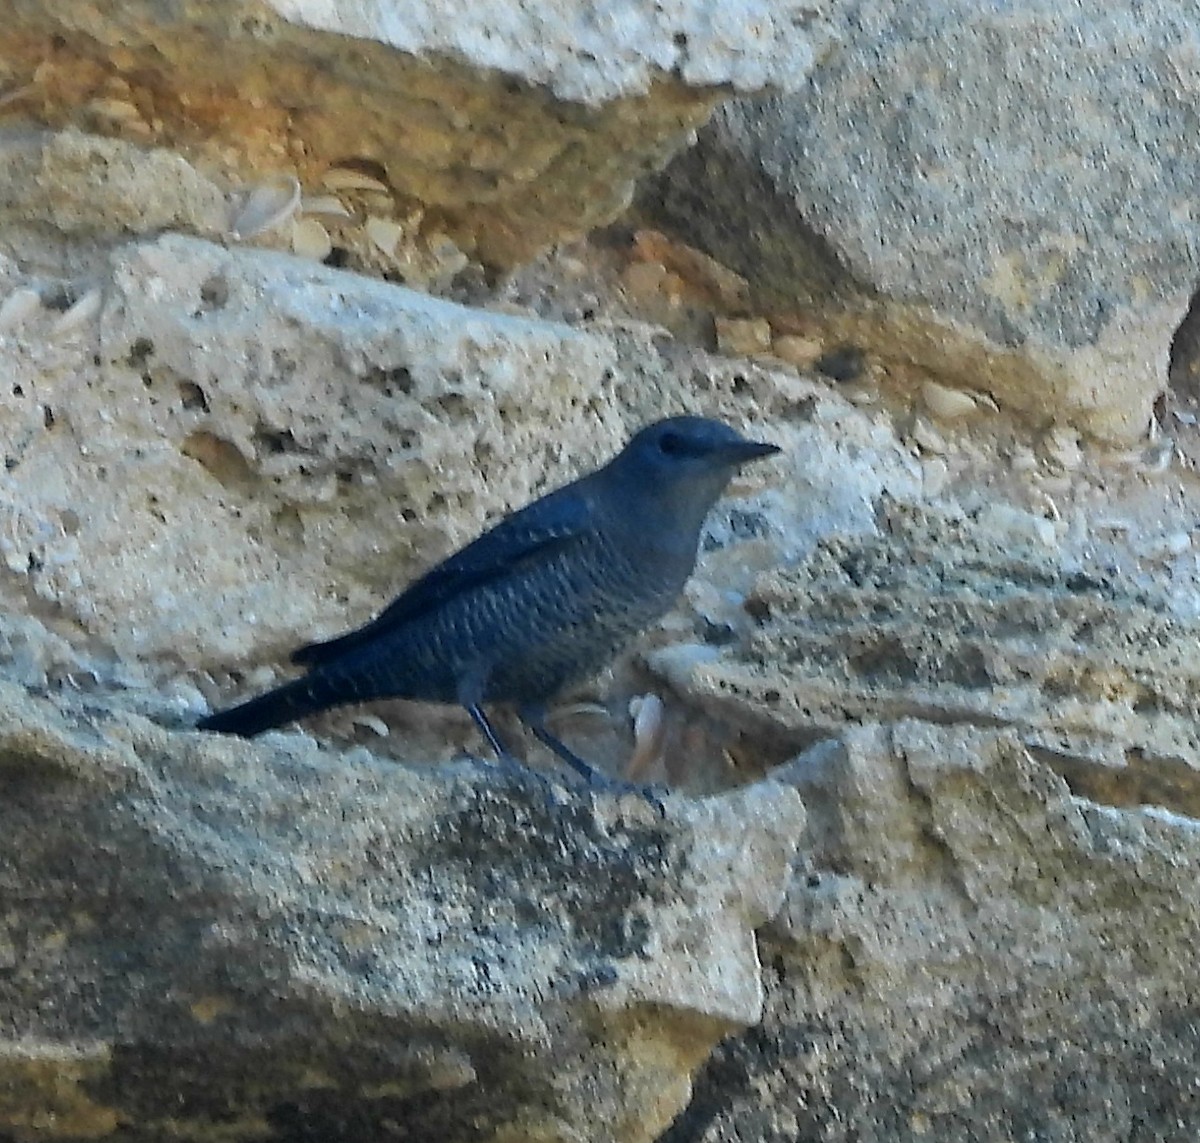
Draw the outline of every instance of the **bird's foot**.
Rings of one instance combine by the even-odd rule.
[[[543,712],[538,708],[525,707],[521,712],[522,719],[538,739],[564,762],[583,778],[590,790],[619,795],[633,791],[643,797],[663,819],[666,815],[665,806],[658,794],[652,787],[635,785],[623,779],[611,777],[598,769],[568,748],[564,743],[549,732],[544,725]]]

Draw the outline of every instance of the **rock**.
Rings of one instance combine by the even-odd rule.
[[[1187,315],[1180,326],[1171,347],[1170,378],[1172,388],[1193,402],[1200,398],[1200,292],[1193,296]]]
[[[714,1143],[735,1138],[994,1140],[1021,1138],[1119,1140],[1144,1132],[1150,1137],[1191,1137],[1200,1123],[1191,1090],[1200,1055],[1190,1000],[1200,916],[1193,887],[1200,870],[1200,831],[1194,818],[1151,808],[1118,809],[1104,799],[1082,797],[1056,770],[1053,757],[1025,750],[1012,730],[902,722],[893,726],[863,725],[800,756],[787,772],[809,807],[806,844],[783,912],[764,937],[769,965],[767,1011],[762,1026],[724,1042],[698,1081],[694,1102],[663,1137],[664,1143]],[[1186,792],[1194,811],[1200,789],[1193,770]]]
[[[50,5],[16,0],[0,38],[0,1139],[208,1138],[630,1141],[1136,1139],[1196,1137],[1194,1004],[1200,676],[1195,414],[1174,394],[1152,439],[1107,450],[1083,436],[1124,433],[1140,414],[1154,306],[1170,306],[1197,247],[1186,203],[1164,241],[1164,204],[1189,177],[1187,101],[1161,100],[1159,123],[1129,96],[1125,58],[1144,65],[1138,95],[1189,86],[1189,27],[1163,50],[1165,8],[1147,15],[1136,51],[1120,41],[1123,13],[1094,15],[1073,50],[1029,49],[1030,5],[995,11],[838,8],[844,40],[804,99],[821,134],[805,156],[808,200],[732,154],[730,191],[694,180],[694,214],[732,223],[768,202],[747,236],[729,228],[741,266],[631,217],[498,276],[493,271],[619,210],[632,180],[676,148],[726,85],[802,80],[825,17],[803,5],[490,6],[465,20],[454,6],[270,3]],[[552,783],[463,758],[483,745],[464,711],[381,700],[244,743],[192,733],[198,712],[280,679],[292,647],[363,622],[415,576],[505,512],[605,459],[642,423],[679,411],[714,415],[783,451],[736,478],[704,526],[696,572],[665,619],[551,713],[556,731],[599,768],[670,785],[665,820],[639,797],[588,796],[496,710],[504,738]],[[815,238],[798,248],[795,214],[845,171],[858,191],[805,218]],[[1010,61],[1019,93],[977,131],[983,90]],[[1070,98],[1104,83],[1128,110],[1095,138],[1083,129],[1109,117]],[[947,142],[945,180],[915,179],[903,156]],[[1011,170],[1039,211],[994,218]],[[1128,390],[1100,357],[1127,322]],[[1016,269],[1057,282],[1021,310]],[[1005,169],[963,160],[962,122]],[[1178,372],[1196,356],[1186,324],[1173,349]],[[885,141],[858,147],[841,111]],[[1101,171],[1060,155],[1073,138]],[[706,353],[719,317],[731,353]],[[1056,35],[1077,16],[1036,16]],[[1135,163],[1131,135],[1157,149]]]
[[[803,370],[813,369],[824,352],[824,345],[819,339],[790,335],[785,335],[773,338],[771,352],[782,360]]]
[[[21,1135],[50,1120],[56,1138],[268,1131],[281,1137],[303,1130],[332,1140],[383,1136],[393,1120],[422,1138],[451,1141],[520,1130],[525,1137],[651,1140],[690,1096],[690,1074],[718,1038],[761,1017],[762,991],[754,931],[781,906],[804,815],[795,792],[773,783],[698,804],[672,798],[665,823],[639,797],[594,800],[577,789],[556,792],[472,763],[426,772],[384,763],[363,750],[337,756],[297,736],[274,735],[258,744],[165,731],[94,701],[57,707],[0,681],[5,720],[0,728],[0,873],[8,906],[0,912],[0,1018],[10,1034],[0,1061],[0,1129]]]
[[[814,308],[824,318],[824,337],[859,342],[886,359],[917,363],[948,384],[989,390],[1001,404],[1041,423],[1060,420],[1099,437],[1128,441],[1143,435],[1166,378],[1170,346],[1200,276],[1200,223],[1186,206],[1200,177],[1200,159],[1179,151],[1178,141],[1195,133],[1196,56],[1190,7],[1171,3],[1146,13],[1111,7],[1098,14],[1033,0],[997,7],[927,1],[915,4],[849,5],[839,11],[839,47],[823,57],[803,91],[728,104],[641,199],[643,213],[748,276],[759,299],[781,309]]]
[[[978,409],[977,403],[970,394],[961,390],[951,389],[932,381],[927,381],[921,385],[921,396],[925,406],[933,416],[944,421],[953,421],[970,415]]]
[[[626,293],[635,300],[640,309],[652,312],[671,309],[678,304],[683,284],[676,275],[670,274],[661,263],[638,261],[627,266],[622,273],[622,286]]]
[[[949,449],[947,441],[933,425],[922,417],[916,416],[913,421],[910,431],[910,439],[923,455],[941,455],[946,453]]]
[[[771,327],[765,319],[743,319],[717,318],[716,323],[717,347],[721,353],[737,356],[747,356],[766,353],[771,350]]]
[[[635,257],[661,265],[684,283],[690,298],[698,304],[720,311],[744,311],[748,303],[749,284],[745,278],[733,272],[719,262],[696,249],[675,241],[660,232],[643,229],[633,235],[632,253]]]
[[[61,272],[68,265],[76,271],[88,243],[105,238],[127,240],[129,236],[178,229],[209,237],[219,237],[228,227],[228,207],[222,189],[174,151],[68,130],[56,133],[0,131],[0,250],[17,255],[25,264]]]
[[[989,503],[971,515],[896,505],[888,506],[879,534],[824,541],[810,561],[762,576],[745,603],[756,624],[743,642],[700,657],[683,643],[653,652],[648,663],[679,693],[706,709],[745,722],[748,712],[799,739],[840,734],[856,722],[906,719],[1013,728],[1022,744],[1069,775],[1075,790],[1123,805],[1158,799],[1154,789],[1191,791],[1200,750],[1200,734],[1186,697],[1200,689],[1200,622],[1174,613],[1170,600],[1073,565],[1045,534],[1051,522],[999,503]],[[1200,814],[1200,803],[1191,792],[1171,794],[1170,806]]]
[[[254,183],[266,174],[295,174],[308,190],[333,167],[356,170],[381,190],[367,203],[371,213],[403,212],[414,202],[434,210],[453,243],[493,266],[511,266],[553,241],[610,220],[628,203],[636,177],[664,163],[708,116],[723,90],[754,91],[800,83],[825,39],[824,21],[808,0],[773,5],[765,0],[691,0],[666,7],[640,2],[598,12],[582,1],[536,10],[515,0],[468,12],[442,0],[383,7],[374,3],[330,4],[320,0],[216,0],[184,12],[152,0],[132,0],[115,8],[86,4],[65,9],[19,0],[7,18],[0,53],[0,114],[58,127],[64,122],[138,143],[184,141],[197,164]]]

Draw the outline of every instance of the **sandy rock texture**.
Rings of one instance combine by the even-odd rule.
[[[817,743],[774,776],[795,783],[810,815],[789,899],[766,942],[769,1009],[762,1025],[723,1044],[705,1070],[692,1104],[663,1138],[675,1141],[790,1137],[828,1139],[1184,1138],[1197,1124],[1191,1086],[1198,1055],[1194,1030],[1197,906],[1191,887],[1200,858],[1196,624],[1173,613],[1170,600],[1085,571],[1032,529],[1020,536],[1010,511],[1007,533],[992,513],[946,515],[892,505],[879,535],[827,542],[792,571],[765,575],[747,597],[756,628],[744,642],[719,654],[680,644],[657,653],[654,664],[699,707],[745,723],[810,734]]]
[[[950,512],[893,504],[884,506],[881,533],[832,538],[798,566],[764,574],[748,592],[745,606],[754,618],[753,630],[734,653],[680,643],[654,653],[653,666],[705,707],[760,711],[788,729],[820,735],[841,731],[848,723],[908,718],[1017,728],[1025,745],[1112,797],[1137,803],[1139,780],[1161,783],[1164,793],[1178,777],[1181,795],[1192,806],[1191,778],[1200,751],[1195,706],[1200,689],[1200,627],[1194,618],[1172,614],[1171,599],[1065,557],[1035,517],[1013,511]]]
[[[1197,869],[1200,864],[1200,426],[1194,217],[1194,29],[1173,10],[782,4],[260,4],[17,4],[0,39],[0,1141],[223,1139],[734,1143],[738,1141],[1137,1141],[1196,1139]],[[734,481],[704,527],[696,571],[674,611],[552,712],[554,730],[601,768],[667,786],[662,815],[644,798],[586,791],[495,713],[530,772],[492,767],[465,712],[401,702],[335,712],[245,743],[192,731],[197,716],[290,674],[288,651],[367,620],[410,580],[509,510],[603,461],[646,421],[680,411],[715,415],[782,450]],[[735,95],[694,151],[623,215],[634,180],[678,150],[720,97]],[[653,196],[693,242],[646,223]],[[584,241],[550,243],[616,218]]]
[[[280,171],[316,189],[353,191],[380,227],[393,218],[498,265],[509,265],[554,239],[611,219],[629,199],[636,176],[664,162],[707,117],[724,87],[750,91],[800,82],[825,35],[817,4],[688,0],[667,6],[643,4],[531,6],[513,1],[482,7],[457,3],[338,3],[304,0],[259,4],[230,0],[186,7],[143,0],[116,6],[88,2],[63,6],[16,0],[0,50],[0,112],[15,111],[55,128],[68,123],[133,140],[184,146],[208,167],[252,179]]]
[[[836,13],[836,48],[825,55],[801,92],[727,104],[688,152],[643,195],[644,208],[747,277],[767,303],[783,311],[803,310],[827,341],[856,343],[894,363],[915,363],[959,386],[987,389],[1002,404],[1042,422],[1060,420],[1109,439],[1131,440],[1145,432],[1154,400],[1165,388],[1172,339],[1200,279],[1200,231],[1194,208],[1196,153],[1184,143],[1198,132],[1195,15],[1188,5],[1071,7],[1031,0],[996,6],[935,0],[912,4],[847,4]]]
[[[1200,921],[1193,885],[1200,862],[1200,835],[1194,818],[1147,807],[1119,807],[1078,794],[1051,766],[1034,758],[1011,730],[902,721],[860,726],[804,755],[788,771],[810,810],[801,863],[785,908],[763,944],[769,1000],[763,1024],[722,1044],[699,1081],[696,1099],[663,1139],[670,1141],[806,1138],[828,1140],[1187,1139],[1196,1129],[1195,945]]]
[[[651,1139],[687,1100],[691,1073],[717,1038],[761,1016],[762,988],[753,930],[780,907],[804,816],[795,792],[767,784],[708,803],[673,802],[668,825],[639,797],[590,805],[532,782],[506,783],[476,765],[424,774],[358,754],[334,755],[309,742],[262,748],[197,735],[181,741],[150,724],[85,705],[61,708],[2,683],[0,877],[0,1000],[6,1049],[0,1059],[0,1119],[11,1138],[197,1137],[219,1127],[229,1137],[360,1139],[399,1133],[424,1138]]]

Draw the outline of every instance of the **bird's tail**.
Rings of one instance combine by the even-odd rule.
[[[297,679],[234,707],[206,716],[197,723],[197,729],[236,735],[249,738],[265,731],[350,700],[319,673]]]

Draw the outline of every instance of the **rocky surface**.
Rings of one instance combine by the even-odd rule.
[[[763,943],[769,1005],[763,1024],[722,1044],[700,1079],[695,1100],[664,1138],[672,1143],[743,1139],[891,1140],[902,1139],[1184,1140],[1196,1131],[1195,949],[1200,919],[1193,887],[1200,864],[1200,837],[1195,819],[1147,807],[1119,808],[1082,795],[1025,749],[1014,731],[900,721],[856,728],[799,758],[788,771],[810,810],[801,863],[784,910]]]
[[[753,711],[788,730],[825,736],[858,722],[919,718],[933,723],[1013,727],[1026,747],[1072,773],[1094,793],[1127,804],[1167,799],[1178,808],[1194,809],[1200,741],[1200,628],[1195,617],[1175,615],[1165,595],[1137,591],[1127,581],[1063,556],[1048,522],[1007,508],[952,513],[892,504],[885,508],[880,535],[832,538],[798,567],[765,573],[748,593],[745,606],[753,617],[752,632],[735,650],[677,643],[652,655],[652,666],[697,704],[709,710]]]
[[[1200,861],[1197,620],[1178,614],[1169,598],[1079,564],[1028,514],[984,508],[968,514],[890,505],[878,535],[831,539],[793,570],[765,574],[746,597],[754,626],[741,645],[721,651],[678,644],[652,655],[652,664],[695,707],[766,737],[766,726],[818,742],[774,777],[795,783],[810,815],[788,901],[765,941],[769,1009],[762,1025],[721,1045],[699,1083],[696,1097],[665,1140],[793,1139],[1183,1139],[1194,1127],[1196,897],[1191,888]]]
[[[793,166],[795,134],[766,149],[786,104],[763,98],[728,109],[697,151],[686,218],[718,221],[732,244],[700,249],[645,225],[645,206],[584,242],[544,247],[619,212],[634,177],[681,145],[720,92],[802,80],[825,38],[827,16],[804,4],[576,7],[300,4],[49,6],[18,1],[0,44],[0,966],[0,1140],[209,1138],[623,1141],[1193,1139],[1200,1124],[1194,1096],[1200,593],[1196,304],[1195,238],[1186,201],[1191,28],[1112,11],[842,6],[840,40],[801,99],[818,139]],[[644,421],[681,410],[721,416],[784,450],[734,484],[706,525],[697,569],[675,611],[552,714],[562,736],[603,769],[669,785],[662,817],[644,799],[581,792],[536,745],[510,740],[548,780],[490,768],[465,713],[404,702],[334,713],[245,744],[190,731],[199,713],[283,676],[290,647],[364,621],[413,576],[504,512],[604,459]],[[994,150],[968,163],[964,139],[989,139]]]
[[[785,313],[799,310],[829,344],[854,343],[901,368],[913,362],[961,387],[986,389],[1001,403],[1041,422],[1063,420],[1107,439],[1132,440],[1145,432],[1154,400],[1165,389],[1171,340],[1200,278],[1200,230],[1191,204],[1198,173],[1195,154],[1180,142],[1196,136],[1197,40],[1187,5],[1071,9],[1037,0],[999,6],[930,0],[918,4],[845,4],[835,18],[837,47],[823,58],[802,91],[726,105],[690,150],[642,197],[644,208],[747,277],[766,303]]]
[[[5,715],[0,737],[0,1001],[6,1049],[0,1059],[0,1119],[9,1138],[196,1137],[218,1129],[228,1137],[359,1139],[396,1133],[420,1138],[651,1138],[687,1099],[691,1072],[721,1035],[760,1018],[762,989],[753,930],[779,908],[804,815],[794,791],[768,784],[706,804],[672,799],[666,823],[639,797],[595,801],[466,765],[438,773],[393,766],[366,753],[335,755],[303,740],[261,747],[193,734],[184,737],[85,703],[56,706],[1,683]]]
[[[825,36],[817,5],[691,0],[666,7],[627,2],[598,14],[584,2],[540,8],[508,1],[483,8],[452,3],[381,4],[286,0],[267,5],[228,0],[184,8],[143,0],[118,6],[85,3],[60,6],[17,0],[0,47],[0,115],[20,115],[55,128],[69,124],[143,143],[166,141],[232,181],[286,173],[314,191],[346,192],[379,229],[419,230],[427,250],[450,242],[493,265],[510,265],[554,239],[611,219],[627,201],[639,174],[666,161],[709,114],[723,87],[751,90],[799,83]],[[366,239],[387,263],[397,239]]]

